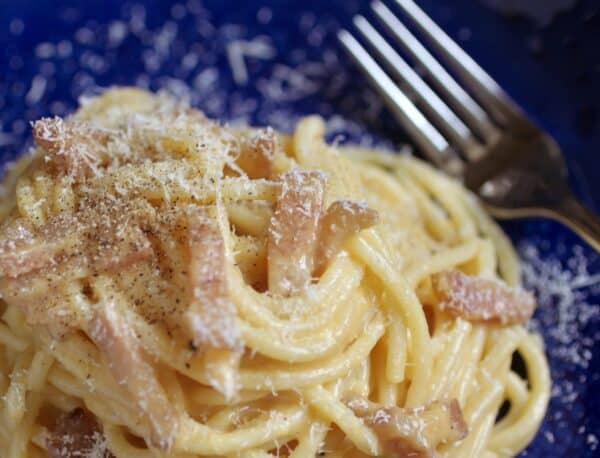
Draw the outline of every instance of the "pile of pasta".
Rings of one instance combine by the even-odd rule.
[[[0,451],[2,457],[315,457],[494,457],[518,454],[534,436],[548,404],[550,380],[540,338],[523,328],[536,306],[532,296],[519,287],[519,264],[509,241],[461,185],[414,158],[355,148],[336,148],[323,142],[325,125],[318,116],[301,119],[291,137],[269,129],[231,128],[212,121],[178,100],[132,88],[115,88],[85,102],[71,118],[44,118],[31,124],[36,147],[6,174],[0,213]],[[518,353],[527,374],[514,372],[512,361]]]

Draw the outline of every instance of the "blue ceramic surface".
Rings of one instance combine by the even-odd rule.
[[[330,138],[399,147],[407,141],[355,68],[348,63],[336,45],[335,32],[340,25],[349,26],[352,15],[360,11],[368,14],[368,1],[276,1],[140,1],[136,2],[98,1],[0,0],[0,164],[9,161],[27,146],[30,121],[44,115],[62,115],[74,109],[78,97],[112,84],[135,84],[156,89],[165,88],[186,97],[212,117],[225,121],[270,124],[288,131],[300,115],[317,112],[327,118]],[[557,139],[566,152],[576,192],[592,207],[600,208],[600,135],[598,111],[600,107],[600,6],[596,0],[581,1],[544,27],[526,18],[505,18],[473,0],[421,0],[422,7],[454,37]],[[554,386],[549,412],[539,434],[522,456],[547,457],[592,457],[600,453],[600,257],[560,225],[539,219],[504,223],[525,262],[525,282],[536,291],[540,304],[533,327],[543,332],[550,359]],[[236,64],[240,51],[246,54],[243,68]]]

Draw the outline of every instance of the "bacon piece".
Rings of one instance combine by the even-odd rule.
[[[448,270],[432,275],[432,287],[440,300],[438,304],[439,308],[469,321],[480,322],[494,322],[506,325],[526,322],[532,315],[535,307],[535,300],[533,296],[521,288],[512,288],[499,281],[467,275],[457,270]]]
[[[30,271],[38,269],[51,260],[51,257],[45,245],[35,239],[32,229],[23,219],[16,219],[5,225],[0,232],[0,277],[8,277],[15,278]]]
[[[33,240],[26,245],[10,249],[0,246],[0,277],[4,276],[14,278],[27,273],[38,269],[50,263],[58,250],[59,243],[50,244],[37,240]]]
[[[309,284],[314,268],[319,222],[322,210],[325,187],[325,175],[317,171],[294,170],[281,176],[281,190],[277,201],[275,210],[270,222],[268,237],[268,281],[269,289],[272,293],[288,296],[301,290]]]
[[[190,259],[189,274],[189,281],[191,288],[191,298],[190,305],[186,313],[187,323],[192,335],[194,345],[201,345],[240,352],[244,349],[241,336],[235,322],[236,310],[228,295],[225,265],[225,242],[215,219],[210,217],[203,209],[197,208],[188,217],[188,247]]]
[[[130,267],[135,264],[150,259],[153,254],[152,246],[142,228],[149,228],[156,220],[156,211],[149,203],[142,200],[136,199],[126,202],[105,201],[101,199],[85,203],[83,210],[75,215],[77,224],[76,231],[80,238],[84,239],[84,245],[81,251],[93,269],[110,271]]]
[[[112,453],[108,449],[101,427],[92,413],[81,408],[78,408],[68,413],[65,413],[59,417],[49,431],[50,433],[46,443],[48,452],[50,458],[79,458],[83,457],[106,458],[113,458]]]
[[[320,222],[320,231],[315,270],[320,271],[337,252],[341,249],[344,242],[351,236],[378,223],[378,212],[367,207],[364,203],[346,200],[341,200],[332,203],[323,216]]]
[[[98,151],[101,142],[105,142],[107,138],[106,134],[83,123],[72,120],[66,121],[59,117],[43,118],[35,122],[32,129],[35,143],[47,152],[52,164],[56,170],[71,177],[77,182],[94,174],[102,161]]]
[[[119,229],[119,233],[114,234],[111,240],[104,246],[99,246],[95,248],[96,254],[92,255],[96,259],[95,266],[100,270],[113,270],[130,267],[139,262],[149,260],[153,254],[153,249],[151,243],[138,226],[123,227]]]
[[[151,364],[147,362],[131,329],[127,324],[123,316],[119,314],[113,301],[100,304],[94,312],[89,328],[90,336],[103,353],[109,367],[117,382],[125,387],[135,400],[139,408],[146,414],[149,419],[152,433],[151,442],[156,446],[163,448],[169,448],[172,444],[178,430],[179,422],[175,411],[158,379],[155,371]]]
[[[347,402],[348,407],[369,426],[373,429],[384,447],[384,456],[392,458],[434,458],[437,447],[441,444],[450,444],[464,439],[469,432],[457,400],[443,401],[435,401],[422,407],[410,409],[405,409],[398,407],[382,407],[363,398],[355,398]]]
[[[30,240],[25,243],[15,244],[13,240],[3,240],[0,244],[0,277],[5,277],[16,278],[19,276],[41,268],[48,264],[50,264],[60,250],[62,244],[60,239],[50,243],[37,239],[32,236]]]
[[[68,288],[76,285],[78,280],[81,276],[79,266],[74,266],[72,261],[58,265],[55,269],[43,269],[22,275],[16,278],[0,278],[0,295],[7,304],[20,308],[24,312],[27,323],[32,326],[43,326],[54,338],[59,339],[72,330],[78,327],[81,323],[79,310],[72,307],[72,303],[64,297],[64,293]]]
[[[272,169],[272,164],[277,146],[277,138],[275,132],[270,126],[266,128],[257,129],[242,136],[240,143],[240,154],[236,161],[237,165],[241,167],[247,174],[249,178],[255,179],[262,178],[267,178],[271,175]]]
[[[88,258],[81,263],[88,264],[99,270],[110,270],[129,267],[136,263],[149,259],[153,253],[151,244],[135,221],[125,224],[126,215],[114,222],[108,214],[101,213],[98,215],[72,214],[62,215],[49,221],[35,234],[23,223],[15,222],[11,230],[3,231],[4,239],[0,241],[0,276],[15,278],[53,264],[73,253]],[[16,229],[20,223],[21,230]],[[87,242],[82,238],[88,238]]]
[[[4,276],[14,278],[39,269],[55,261],[61,253],[73,246],[73,239],[56,233],[54,228],[50,229],[48,224],[41,237],[35,235],[27,223],[17,218],[1,232],[0,251],[0,277]]]
[[[192,338],[193,347],[200,347],[204,354],[205,370],[212,386],[223,394],[228,399],[234,396],[238,388],[238,367],[244,344],[239,330],[236,324],[236,309],[228,294],[225,259],[225,242],[215,219],[210,217],[204,209],[196,208],[188,216],[188,247],[190,260],[189,273],[189,282],[191,290],[190,305],[185,314],[186,323]]]

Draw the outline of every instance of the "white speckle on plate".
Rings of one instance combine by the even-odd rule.
[[[262,7],[258,10],[257,15],[257,21],[262,24],[267,24],[272,20],[273,14],[271,8],[267,7]]]
[[[35,51],[35,56],[40,59],[48,59],[54,57],[56,50],[55,46],[51,43],[47,42],[42,42],[36,46]]]
[[[21,19],[17,18],[16,18],[10,21],[9,28],[10,33],[17,36],[22,34],[24,30],[24,23]]]
[[[45,77],[41,75],[35,75],[32,80],[30,88],[25,96],[25,100],[28,105],[34,105],[38,103],[42,98],[46,90],[47,85],[47,81]]]

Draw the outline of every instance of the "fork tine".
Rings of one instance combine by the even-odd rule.
[[[369,42],[380,57],[384,60],[392,74],[404,82],[423,102],[423,108],[428,116],[436,122],[458,145],[467,157],[472,160],[481,156],[481,147],[475,139],[470,130],[423,80],[408,64],[388,43],[362,15],[354,16],[354,22],[357,28]]]
[[[389,8],[377,0],[371,3],[372,8],[378,17],[407,52],[425,68],[434,85],[439,92],[444,94],[451,104],[488,143],[497,137],[497,131],[486,112],[481,107],[456,81],[439,63],[433,56],[400,21]]]
[[[430,160],[438,166],[455,175],[462,173],[462,162],[445,139],[433,125],[429,122],[360,44],[347,30],[339,30],[338,38],[345,49],[361,69],[372,82],[394,115]]]
[[[431,44],[436,48],[451,67],[458,73],[465,83],[480,99],[483,105],[496,117],[505,121],[507,117],[516,117],[520,120],[527,120],[519,106],[513,100],[489,74],[480,66],[425,13],[413,0],[394,0],[418,27]]]

